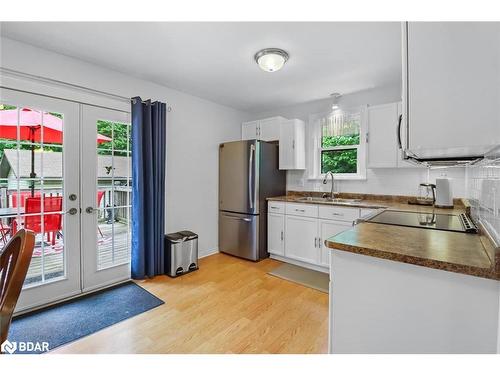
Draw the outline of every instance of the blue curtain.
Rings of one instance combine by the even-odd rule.
[[[131,265],[131,274],[133,279],[143,279],[164,273],[164,239],[165,217],[165,179],[166,137],[166,104],[160,102],[142,101],[140,97],[134,97],[132,101],[132,238]]]

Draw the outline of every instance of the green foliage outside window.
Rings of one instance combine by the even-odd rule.
[[[98,154],[105,155],[110,155],[113,147],[114,151],[114,155],[119,156],[128,156],[127,151],[127,145],[128,147],[128,151],[131,151],[131,135],[129,130],[130,126],[128,125],[119,123],[102,120],[97,120],[97,132],[102,135],[106,136],[113,139],[113,142],[104,142],[98,145]]]
[[[348,149],[344,150],[338,150],[322,151],[321,158],[321,173],[326,173],[330,171],[334,173],[357,173],[357,149]]]
[[[336,173],[357,173],[357,149],[344,149],[342,150],[326,150],[321,152],[321,173],[325,173],[329,171]],[[322,137],[322,148],[326,148],[340,146],[359,145],[359,134],[354,135],[336,136],[326,136]]]
[[[353,134],[355,135],[335,136],[323,136],[322,139],[322,148],[326,148],[330,147],[350,145],[358,145],[359,143],[359,138],[360,140],[359,134]]]

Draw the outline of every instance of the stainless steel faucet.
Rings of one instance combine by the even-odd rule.
[[[332,180],[331,185],[330,199],[332,200],[335,198],[334,195],[334,174],[330,171],[328,171],[325,175],[323,182],[323,184],[327,184],[328,177],[330,174]],[[327,194],[323,194],[323,197],[327,196],[325,195]]]

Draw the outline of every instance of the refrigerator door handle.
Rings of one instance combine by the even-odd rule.
[[[236,220],[241,220],[246,222],[250,222],[253,221],[249,218],[243,218],[235,216],[229,215],[224,214],[223,216],[227,218],[230,218]]]
[[[255,176],[254,175],[253,166],[253,162],[255,150],[255,147],[252,143],[250,146],[249,160],[249,164],[248,168],[249,172],[248,179],[248,187],[249,201],[250,209],[254,210],[254,203],[255,205],[254,199],[253,188]]]

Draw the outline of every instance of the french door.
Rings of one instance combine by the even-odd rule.
[[[81,142],[81,163],[82,237],[82,289],[86,291],[102,287],[130,278],[130,260],[131,242],[130,229],[131,195],[131,136],[129,114],[123,112],[82,105]]]
[[[129,114],[122,112],[109,110],[58,99],[1,88],[0,95],[0,251],[20,227],[32,230],[36,234],[35,247],[26,279],[16,308],[18,312],[45,305],[128,279],[130,275],[130,169],[130,133]]]

